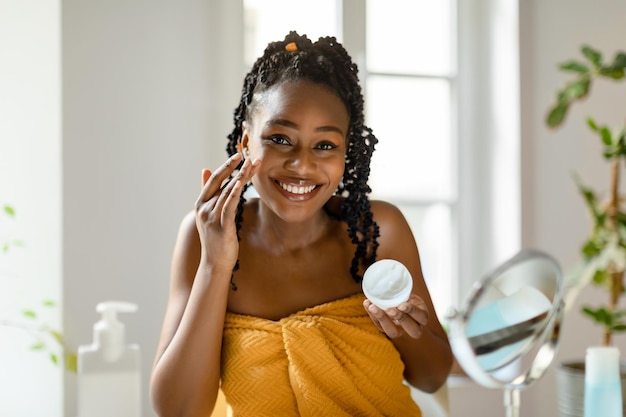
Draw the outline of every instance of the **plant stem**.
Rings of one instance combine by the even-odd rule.
[[[610,200],[607,207],[607,215],[608,229],[617,234],[618,223],[617,216],[620,210],[619,193],[618,195],[620,168],[620,159],[615,157],[612,161],[611,172],[611,177]],[[616,311],[619,298],[623,290],[623,286],[624,270],[617,270],[615,265],[612,262],[608,267],[608,273],[610,278],[609,287],[609,301],[608,310],[610,314]],[[605,326],[603,338],[603,343],[606,347],[612,344],[612,329]]]

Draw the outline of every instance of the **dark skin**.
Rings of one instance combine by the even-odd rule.
[[[343,175],[349,117],[342,101],[328,89],[308,82],[287,82],[273,87],[257,97],[252,115],[243,128],[242,155],[237,154],[216,170],[203,172],[204,186],[193,211],[182,222],[173,257],[170,296],[151,381],[151,393],[155,409],[162,416],[207,416],[214,407],[219,387],[221,343],[226,311],[276,320],[309,307],[362,292],[360,283],[355,282],[349,271],[354,249],[346,231],[346,224],[329,215],[329,211],[337,214],[344,200],[333,195]],[[437,318],[421,272],[418,249],[409,227],[399,210],[390,203],[371,201],[374,219],[380,228],[378,259],[395,259],[405,264],[413,276],[414,288],[410,300],[384,312],[365,300],[364,307],[375,325],[393,341],[405,364],[405,377],[409,383],[427,392],[433,392],[444,383],[451,367],[452,355],[444,332]],[[245,204],[241,232],[237,240],[234,217],[243,186],[251,180],[260,197]],[[242,159],[246,159],[239,173],[222,188],[223,183]],[[238,291],[230,290],[231,273],[237,259],[241,266],[234,276]]]

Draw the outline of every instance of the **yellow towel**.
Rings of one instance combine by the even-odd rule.
[[[358,294],[310,308],[277,321],[230,313],[226,317],[222,353],[222,389],[235,417],[290,416],[400,416],[404,417],[421,416],[420,408],[412,400],[409,387],[403,384],[403,364],[393,344],[376,328],[362,306],[364,295]]]

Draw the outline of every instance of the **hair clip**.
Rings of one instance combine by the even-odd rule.
[[[287,44],[286,43],[285,50],[288,52],[295,52],[299,49],[298,48],[295,42],[291,42]]]

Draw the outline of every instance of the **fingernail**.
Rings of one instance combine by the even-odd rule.
[[[407,312],[409,309],[407,305],[405,304],[403,304],[397,307],[400,311],[405,312]]]

